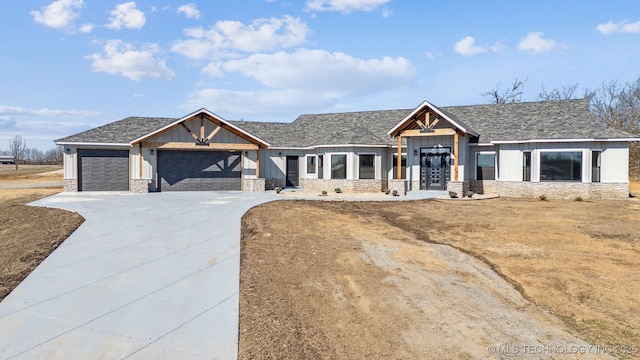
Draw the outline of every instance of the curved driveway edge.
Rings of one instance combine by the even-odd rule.
[[[62,193],[38,201],[30,205],[62,208],[80,213],[86,220],[75,232],[0,303],[0,358],[5,359],[158,359],[162,358],[189,359],[237,359],[238,333],[240,225],[242,215],[253,206],[276,199],[270,194],[243,192],[178,192],[139,195],[128,193]]]

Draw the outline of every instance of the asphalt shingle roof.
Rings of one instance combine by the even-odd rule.
[[[588,100],[575,100],[441,107],[437,108],[454,121],[481,135],[477,142],[486,143],[494,141],[514,141],[534,139],[581,139],[622,138],[639,137],[625,132],[605,127],[597,123],[589,113]],[[390,110],[301,115],[293,123],[272,122],[228,121],[234,125],[276,147],[307,147],[325,145],[396,145],[396,140],[387,135],[388,131],[409,114],[413,109]],[[61,139],[56,142],[103,143],[128,143],[135,139],[151,133],[177,120],[173,118],[156,118],[131,117]]]

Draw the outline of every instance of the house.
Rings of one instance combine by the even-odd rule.
[[[0,155],[0,164],[15,164],[15,157],[10,155]]]
[[[518,197],[536,197],[543,194],[554,198],[628,198],[628,166],[629,142],[640,141],[639,136],[604,127],[596,123],[590,114],[588,100],[564,100],[558,101],[443,107],[438,107],[426,101],[413,109],[353,112],[328,114],[302,115],[291,123],[228,121],[203,108],[180,119],[131,117],[58,140],[57,144],[64,146],[64,187],[66,191],[130,191],[139,193],[161,191],[233,190],[262,191],[279,187],[298,187],[313,191],[332,190],[336,188],[351,192],[395,190],[401,193],[418,190],[449,190],[462,194],[468,191]]]

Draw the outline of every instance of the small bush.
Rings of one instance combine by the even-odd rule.
[[[539,201],[548,201],[548,199],[546,195],[544,194],[543,194],[538,197]]]
[[[320,193],[322,193],[322,195],[327,195],[327,191],[324,190]]]
[[[578,195],[575,199],[575,201],[580,202],[584,201],[583,200],[583,198],[579,196]]]
[[[342,190],[339,188],[335,188],[335,192],[338,193],[342,193]]]

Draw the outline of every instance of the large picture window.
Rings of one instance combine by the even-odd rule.
[[[331,179],[346,179],[346,167],[347,155],[331,155]]]
[[[582,181],[582,152],[575,151],[571,152],[540,152],[540,181]]]
[[[375,155],[371,154],[358,154],[359,162],[359,179],[375,179]]]
[[[477,170],[476,176],[477,180],[495,180],[495,153],[478,153],[476,158]]]
[[[401,179],[406,179],[406,169],[407,159],[405,154],[402,154],[401,159]],[[392,173],[393,179],[398,179],[397,176],[397,154],[393,154],[393,168]]]
[[[316,159],[315,155],[310,155],[306,156],[306,173],[309,174],[315,174],[316,172],[316,165],[315,161]]]

